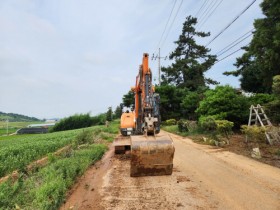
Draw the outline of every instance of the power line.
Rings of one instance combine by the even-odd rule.
[[[238,44],[240,43],[252,35],[253,34],[250,34],[244,38],[231,47],[226,50],[220,54],[216,56],[221,56],[222,55],[234,47]]]
[[[202,27],[205,23],[206,21],[207,23],[207,21],[212,15],[223,1],[224,0],[220,0],[220,1],[212,11],[205,19],[201,25],[200,26],[201,29]]]
[[[175,0],[170,14],[167,21],[165,26],[164,29],[164,30],[158,43],[157,48],[158,49],[160,45],[161,41],[166,30],[168,24],[170,20],[172,14],[177,1],[178,0]]]
[[[214,0],[212,1],[211,1],[207,8],[205,10],[202,14],[200,20],[199,24],[201,21],[202,23],[202,19],[203,21],[205,17],[209,12],[209,10],[210,12],[215,5],[218,0]]]
[[[221,30],[222,31],[218,33],[206,46],[206,47],[210,44],[217,38],[227,29],[243,14],[244,14],[244,12],[248,10],[256,1],[257,0],[253,0],[244,10],[229,23],[225,28]]]
[[[166,36],[165,37],[164,41],[162,43],[161,47],[163,47],[166,40],[170,32],[173,25],[178,14],[183,2],[183,0],[181,0],[181,2],[177,10],[172,22],[170,26]]]
[[[197,19],[200,12],[201,12],[204,7],[208,2],[210,0],[206,0],[206,2],[205,0],[203,4],[195,15],[196,18],[197,16]]]
[[[238,44],[240,43],[249,37],[253,35],[252,34],[251,31],[252,33],[253,29],[251,30],[240,37],[228,45],[218,52],[217,51],[216,55],[219,56],[223,54],[228,51],[234,47]],[[247,34],[250,33],[249,35]]]
[[[207,2],[206,6],[200,15],[201,16],[197,18],[200,19],[202,18],[199,18],[204,16],[204,15],[208,10],[211,6],[214,0],[212,1]],[[209,3],[209,4],[208,5],[208,3]]]
[[[241,48],[238,49],[224,57],[215,62],[215,64],[216,64],[225,59],[239,51],[243,49]],[[249,45],[248,43],[245,47]]]

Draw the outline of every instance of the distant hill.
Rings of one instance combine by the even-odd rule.
[[[0,112],[0,121],[4,121],[8,119],[11,122],[28,122],[41,121],[40,119],[33,117],[29,117],[24,115],[12,113],[8,113]]]

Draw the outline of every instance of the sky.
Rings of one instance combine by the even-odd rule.
[[[122,96],[128,92],[135,83],[135,78],[142,60],[143,53],[149,53],[150,57],[158,54],[158,48],[161,48],[161,57],[167,56],[177,47],[174,43],[182,32],[182,25],[188,15],[198,17],[198,30],[212,33],[209,37],[198,40],[199,44],[205,45],[224,28],[250,4],[253,0],[124,0],[26,0],[0,0],[0,111],[10,113],[16,113],[39,118],[61,118],[80,113],[90,113],[94,115],[105,112],[110,106],[114,108],[122,102]],[[260,7],[261,0],[256,0],[256,2],[216,39],[206,47],[211,49],[211,54],[215,54],[232,42],[253,28],[254,19],[263,17]],[[222,72],[233,70],[236,57],[242,55],[242,50],[215,64],[206,74],[207,77],[217,80],[222,85],[228,84],[234,87],[239,87],[239,79],[232,76],[224,76]],[[154,83],[158,84],[158,60],[150,60],[149,64],[154,76]],[[251,36],[227,52],[217,58],[220,59],[243,46],[249,43]],[[173,61],[161,59],[161,66],[169,66]],[[211,14],[216,5],[216,10]]]

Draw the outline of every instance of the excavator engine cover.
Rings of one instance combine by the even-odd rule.
[[[172,174],[173,166],[173,158],[175,150],[172,139],[167,135],[159,134],[155,136],[131,136],[131,170],[130,172],[132,177],[145,176],[170,175]]]

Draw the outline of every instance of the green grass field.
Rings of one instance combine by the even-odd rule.
[[[0,209],[59,209],[65,198],[67,191],[73,184],[78,176],[81,176],[89,166],[102,157],[107,149],[106,144],[95,143],[95,140],[102,138],[106,142],[111,142],[114,137],[118,132],[119,122],[112,122],[109,127],[101,126],[97,126],[81,129],[44,134],[5,136],[0,136],[0,177],[17,169],[20,173],[19,179],[14,181],[11,179],[0,184]],[[28,164],[35,160],[39,159],[44,156],[48,156],[49,160],[46,166],[39,167],[35,170],[27,172],[25,169]],[[68,152],[59,156],[52,155],[53,152],[62,147],[70,144],[72,149]]]

